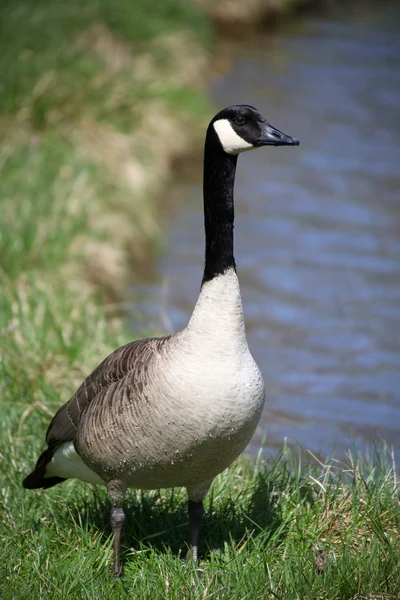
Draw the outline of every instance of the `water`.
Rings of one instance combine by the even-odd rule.
[[[213,83],[211,95],[217,106],[243,102],[255,105],[276,127],[300,139],[300,148],[269,148],[240,156],[237,170],[235,248],[247,326],[249,344],[266,382],[267,400],[263,419],[249,449],[254,454],[265,435],[267,451],[274,453],[284,442],[299,443],[317,453],[342,455],[353,443],[364,451],[372,439],[384,439],[400,451],[400,12],[382,7],[370,10],[301,20],[266,37],[233,49],[232,69]],[[201,193],[201,167],[199,163],[197,179],[182,186],[185,201],[171,221],[167,247],[157,267],[159,281],[147,286],[147,314],[175,330],[186,325],[197,297],[202,271],[204,241]]]

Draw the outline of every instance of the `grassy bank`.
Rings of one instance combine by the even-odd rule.
[[[305,12],[314,13],[319,10],[330,9],[335,5],[341,5],[345,11],[351,10],[351,6],[358,3],[368,5],[371,0],[352,0],[348,2],[341,0],[246,0],[246,2],[239,0],[196,0],[215,25],[221,35],[236,38],[248,38],[255,31],[267,34],[271,27],[275,27],[278,23],[295,18],[298,13]]]
[[[132,265],[138,265],[160,239],[160,202],[174,160],[190,149],[198,127],[202,129],[207,107],[202,92],[212,34],[206,20],[193,6],[176,0],[137,0],[133,5],[126,0],[77,2],[23,0],[2,3],[0,10],[0,267],[0,425],[2,485],[1,490],[1,565],[0,598],[41,598],[41,575],[36,571],[20,577],[22,588],[16,587],[15,559],[20,552],[32,557],[28,538],[20,531],[25,550],[7,542],[6,529],[18,520],[17,503],[24,512],[32,500],[40,511],[40,498],[16,497],[11,490],[20,491],[21,476],[11,472],[15,459],[22,474],[33,461],[51,415],[62,402],[66,401],[85,375],[111,350],[141,333],[123,330],[95,301],[96,295],[117,300],[132,276]],[[4,569],[9,560],[9,580],[3,579]]]
[[[187,537],[186,497],[180,490],[150,493],[131,492],[127,502],[128,524],[124,539],[125,580],[113,581],[108,570],[111,554],[109,507],[105,492],[71,481],[45,492],[26,492],[20,484],[41,450],[47,423],[58,407],[108,352],[140,333],[126,331],[93,300],[100,290],[113,298],[126,281],[130,264],[138,262],[158,236],[157,199],[167,180],[171,161],[188,148],[188,134],[201,124],[206,108],[196,86],[200,86],[208,59],[204,50],[211,39],[206,21],[192,6],[171,0],[134,2],[100,0],[86,3],[37,0],[3,3],[0,24],[0,125],[3,137],[0,152],[0,453],[0,600],[141,598],[214,599],[319,598],[393,598],[400,593],[399,490],[389,454],[386,463],[378,454],[374,465],[363,466],[350,460],[348,465],[301,467],[288,455],[269,468],[242,461],[218,478],[207,500],[201,551],[201,575],[181,561]]]
[[[67,597],[73,599],[139,598],[144,599],[164,598],[184,600],[197,599],[289,600],[294,599],[353,599],[386,600],[400,598],[400,528],[399,491],[389,454],[378,456],[374,466],[361,464],[350,457],[346,464],[299,466],[288,453],[266,470],[264,465],[241,461],[217,479],[206,502],[206,513],[202,534],[200,572],[182,560],[186,549],[187,529],[186,498],[180,490],[141,493],[131,491],[127,504],[128,522],[124,538],[125,579],[114,581],[109,571],[112,558],[112,543],[109,524],[109,504],[104,489],[91,489],[76,482],[69,482],[45,492],[27,493],[20,488],[21,477],[33,460],[37,448],[36,433],[42,424],[40,418],[34,418],[29,428],[23,427],[23,436],[17,433],[2,441],[2,451],[10,457],[2,468],[3,486],[3,505],[0,558],[4,574],[0,582],[0,597],[4,600]],[[16,432],[17,421],[10,415],[7,423]]]
[[[206,106],[201,90],[211,37],[207,22],[197,10],[177,0],[137,0],[133,11],[131,3],[124,0],[77,2],[23,0],[3,3],[0,8],[0,225],[0,439],[6,444],[0,457],[6,473],[13,459],[6,441],[12,436],[23,453],[33,444],[34,431],[42,441],[49,417],[108,352],[142,332],[123,331],[120,324],[107,316],[94,296],[116,299],[132,277],[132,264],[138,264],[160,239],[158,198],[169,177],[172,160],[191,147],[190,133],[202,124]]]
[[[203,127],[207,106],[202,94],[212,32],[205,17],[190,4],[174,0],[138,0],[133,7],[125,0],[94,0],[83,3],[77,1],[23,0],[3,3],[0,12],[0,129],[2,133],[0,164],[3,187],[1,191],[2,231],[0,249],[5,260],[1,267],[8,273],[23,268],[60,268],[69,279],[93,284],[116,294],[124,287],[131,266],[146,258],[150,247],[160,236],[157,202],[168,179],[172,162],[190,149],[198,127]],[[24,265],[20,265],[18,244],[24,244]]]
[[[130,491],[127,501],[127,526],[123,542],[126,578],[119,582],[111,578],[112,542],[109,521],[109,503],[105,490],[70,481],[47,491],[28,492],[20,485],[43,446],[44,431],[54,410],[66,399],[91,368],[112,348],[126,340],[119,327],[106,320],[99,309],[84,302],[78,294],[72,303],[70,293],[43,282],[32,282],[27,275],[14,282],[3,280],[0,377],[1,393],[0,418],[0,561],[1,567],[0,598],[4,600],[69,598],[74,599],[141,598],[258,600],[275,599],[348,599],[388,600],[400,597],[400,497],[396,471],[388,452],[377,453],[373,463],[364,465],[354,460],[326,465],[298,465],[288,453],[273,466],[240,461],[217,479],[207,500],[201,545],[201,576],[182,560],[188,533],[185,494],[180,490],[141,493]]]

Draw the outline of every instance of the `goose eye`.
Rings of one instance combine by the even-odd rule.
[[[245,118],[241,115],[237,115],[235,118],[235,122],[239,125],[240,125],[244,124],[245,120]]]

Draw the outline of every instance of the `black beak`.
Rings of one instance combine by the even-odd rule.
[[[282,146],[286,145],[293,146],[298,146],[300,141],[280,131],[271,125],[267,122],[258,122],[261,132],[261,136],[257,140],[256,144],[259,146],[271,145],[276,146]]]

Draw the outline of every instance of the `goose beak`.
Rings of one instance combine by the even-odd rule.
[[[261,131],[261,135],[256,142],[257,146],[273,145],[274,146],[282,146],[286,145],[293,146],[298,146],[300,141],[280,131],[271,125],[267,122],[258,122]]]

